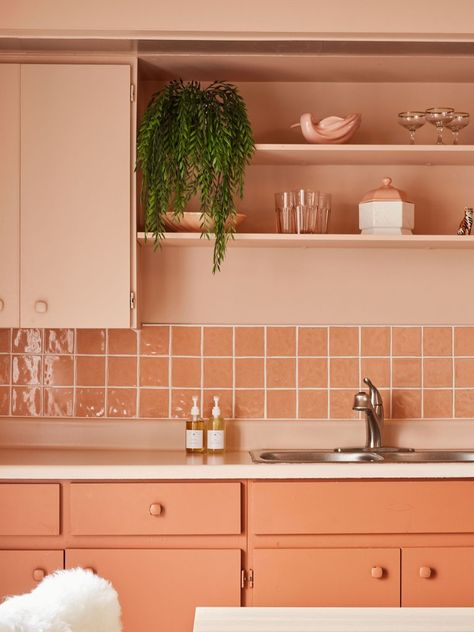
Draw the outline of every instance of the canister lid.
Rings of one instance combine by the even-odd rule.
[[[400,201],[409,202],[407,194],[403,191],[391,185],[392,180],[389,176],[382,179],[382,186],[376,189],[370,191],[365,194],[360,202],[379,201]]]

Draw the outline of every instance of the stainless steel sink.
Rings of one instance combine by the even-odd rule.
[[[349,451],[327,450],[274,450],[267,449],[249,451],[254,463],[380,463],[430,463],[437,462],[441,463],[456,462],[462,463],[469,462],[474,462],[474,451],[444,450],[416,450],[409,452],[382,452],[378,453],[376,449],[372,450],[353,450]]]

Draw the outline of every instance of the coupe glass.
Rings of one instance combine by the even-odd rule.
[[[415,144],[415,136],[416,130],[423,126],[425,123],[425,112],[417,111],[406,111],[398,114],[398,120],[399,124],[407,129],[410,133],[410,143],[411,145]]]
[[[445,125],[452,131],[453,137],[453,144],[458,146],[459,140],[459,131],[468,125],[470,121],[470,117],[469,113],[465,112],[454,112],[452,120]]]
[[[427,109],[425,113],[426,121],[435,126],[437,131],[437,139],[436,144],[439,145],[445,144],[443,142],[443,132],[444,128],[453,118],[454,112],[454,108],[442,107],[433,108]]]

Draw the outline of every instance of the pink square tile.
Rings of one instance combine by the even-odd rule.
[[[78,387],[76,389],[75,414],[78,417],[103,417],[105,413],[105,389],[101,388],[84,388]]]
[[[474,390],[455,390],[455,418],[474,418]]]
[[[104,354],[106,349],[106,338],[105,329],[76,329],[76,353],[81,354]]]
[[[18,353],[29,353],[33,354],[42,352],[42,330],[33,328],[33,329],[13,329],[12,346],[12,351]]]
[[[130,329],[109,329],[107,333],[108,337],[108,354],[113,355],[117,354],[122,355],[135,355],[137,352],[137,331]]]
[[[0,385],[9,385],[11,382],[11,373],[10,369],[11,363],[11,358],[10,354],[2,354],[0,357]]]
[[[74,352],[74,329],[46,329],[44,332],[44,349],[45,353],[54,354],[70,354]]]
[[[461,387],[474,388],[474,358],[455,358],[455,387]]]
[[[112,388],[107,390],[108,416],[111,417],[126,417],[128,418],[136,416],[136,410],[137,390],[134,388],[118,388],[114,389]]]
[[[421,359],[417,358],[393,358],[392,363],[392,385],[395,387],[421,387]]]
[[[452,327],[423,327],[423,352],[425,356],[450,356],[452,353]]]
[[[293,358],[267,358],[267,388],[294,388],[296,385],[296,360]]]
[[[264,419],[264,406],[265,392],[262,390],[235,390],[235,417],[241,419]]]
[[[201,327],[174,326],[171,328],[172,342],[172,354],[175,356],[201,356]]]
[[[232,419],[232,403],[233,397],[232,390],[206,389],[205,388],[203,396],[203,414],[206,419],[210,418],[212,415],[212,409],[214,405],[213,396],[219,396],[219,406],[221,410],[221,413],[226,420]]]
[[[81,386],[105,386],[105,356],[76,356],[76,385]]]
[[[11,329],[4,328],[0,328],[0,353],[11,353],[11,333],[12,335]]]
[[[327,419],[328,415],[328,394],[327,390],[306,390],[302,391],[299,391],[298,395],[299,401],[299,419]]]
[[[350,388],[348,387],[358,388],[360,380],[359,377],[359,360],[355,358],[331,358],[330,363],[330,382],[331,388]]]
[[[140,359],[140,386],[160,386],[165,387],[169,385],[169,361],[168,357],[142,357]]]
[[[172,389],[171,394],[171,417],[181,419],[189,417],[193,403],[192,398],[193,396],[197,396],[199,405],[201,406],[200,396],[201,396],[200,390],[196,389]]]
[[[73,415],[73,388],[43,388],[44,406],[44,415],[50,417],[69,417]]]
[[[108,378],[107,382],[109,386],[136,386],[137,382],[137,357],[110,356],[108,359]]]
[[[332,419],[347,419],[345,420],[357,419],[358,414],[352,410],[354,399],[354,390],[330,390],[330,410],[329,417]]]
[[[358,327],[330,327],[329,332],[329,352],[330,356],[359,356],[359,331]]]
[[[204,327],[204,356],[233,356],[233,331],[232,327]]]
[[[42,407],[41,388],[37,386],[13,386],[11,394],[11,414],[14,416],[40,416],[42,413]]]
[[[474,327],[455,327],[454,334],[454,352],[456,356],[474,356]]]
[[[204,358],[204,388],[232,388],[233,384],[233,364],[232,359],[222,358]]]
[[[314,358],[300,357],[298,360],[298,386],[301,388],[326,388],[328,384],[328,364],[326,358]]]
[[[235,382],[236,388],[262,388],[264,385],[264,362],[263,358],[236,358],[235,363]]]
[[[296,327],[277,327],[271,326],[267,328],[267,356],[296,356]]]
[[[389,358],[378,358],[366,357],[361,359],[361,380],[367,376],[378,388],[390,386],[390,362]],[[366,388],[364,383],[363,387]]]
[[[0,416],[8,416],[10,413],[10,386],[0,386]]]
[[[264,327],[236,327],[235,332],[235,355],[239,357],[260,356],[264,355]]]
[[[453,377],[452,358],[425,358],[423,362],[424,369],[423,370],[424,387],[452,387],[453,383]]]
[[[169,395],[170,391],[167,389],[156,389],[140,388],[140,418],[169,418]]]
[[[421,390],[393,390],[392,395],[392,419],[417,419],[421,418]]]
[[[12,383],[19,385],[37,385],[41,384],[42,378],[41,372],[42,362],[41,356],[37,355],[12,355]]]
[[[395,356],[421,356],[421,327],[393,327],[392,332],[392,354]]]
[[[361,355],[366,356],[390,356],[390,327],[382,326],[384,327],[375,327],[362,327],[361,332]]]
[[[174,388],[178,387],[193,388],[201,386],[201,360],[196,358],[180,358],[172,357],[172,385]]]
[[[69,355],[46,355],[44,358],[44,370],[43,383],[47,386],[69,386],[74,384],[74,363],[73,356]]]
[[[140,337],[140,353],[143,355],[169,355],[170,331],[170,326],[147,326],[142,328],[139,333]]]
[[[296,390],[270,390],[266,392],[267,398],[267,419],[295,419],[296,415]]]
[[[303,326],[299,328],[298,337],[298,352],[300,356],[328,356],[328,327],[309,327]]]
[[[453,418],[453,392],[450,390],[426,390],[423,392],[424,418],[430,419],[445,418]]]

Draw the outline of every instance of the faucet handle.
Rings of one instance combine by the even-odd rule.
[[[374,409],[377,414],[383,423],[384,413],[383,400],[381,394],[377,388],[368,377],[364,377],[363,381],[369,388],[371,402]]]

